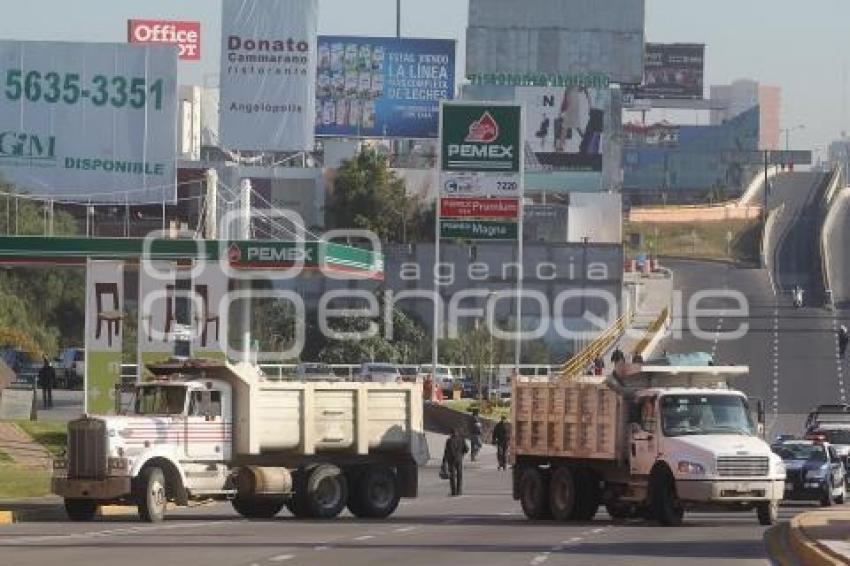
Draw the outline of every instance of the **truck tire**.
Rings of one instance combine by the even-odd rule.
[[[349,510],[357,517],[361,518],[384,519],[393,514],[397,508],[400,500],[400,488],[396,474],[390,468],[383,466],[371,466],[356,474],[357,478],[356,483],[352,486],[352,490],[348,505]]]
[[[276,516],[280,512],[284,505],[284,498],[266,497],[257,497],[238,495],[231,502],[235,511],[245,518],[254,519],[270,519]]]
[[[140,518],[144,521],[152,523],[161,522],[164,518],[167,503],[166,490],[166,485],[163,472],[159,467],[149,467],[143,469],[138,479],[136,494],[136,501]]]
[[[833,488],[831,480],[827,479],[827,482],[823,496],[821,497],[820,504],[823,507],[831,507],[833,504]]]
[[[307,507],[307,512],[310,517],[316,519],[328,519],[337,517],[345,507],[348,499],[348,485],[345,475],[338,467],[330,464],[322,464],[313,468],[307,477],[304,501]]]
[[[548,502],[552,517],[558,521],[568,521],[574,518],[576,510],[577,492],[577,485],[576,476],[570,468],[566,466],[561,466],[556,468],[552,474],[549,484]],[[530,494],[529,498],[535,497]],[[528,513],[525,514],[532,518]]]
[[[650,508],[653,516],[662,526],[678,526],[682,524],[684,510],[678,502],[675,493],[675,483],[673,478],[670,473],[660,469],[653,471],[650,477]]]
[[[578,470],[576,474],[576,497],[574,519],[580,521],[592,521],[596,515],[601,503],[601,495],[598,478],[591,470]]]
[[[85,522],[93,520],[99,509],[99,505],[95,501],[83,499],[64,499],[64,505],[67,516],[71,521],[80,522]]]
[[[771,501],[767,502],[759,503],[757,507],[757,516],[759,524],[765,526],[771,526],[777,523],[779,514],[779,501]]]
[[[285,505],[292,515],[299,519],[310,519],[309,507],[306,496],[307,492],[306,482],[309,474],[311,473],[315,466],[308,466],[310,467],[297,469],[292,472],[293,494],[285,500]]]
[[[523,511],[527,518],[534,520],[543,520],[552,518],[552,511],[550,506],[549,487],[549,478],[538,467],[526,467],[521,472],[518,486],[520,503]]]

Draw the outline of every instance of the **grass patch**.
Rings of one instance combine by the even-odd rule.
[[[51,494],[51,476],[50,471],[0,463],[0,499],[12,499],[30,497],[40,497]]]
[[[672,223],[624,222],[624,233],[626,237],[626,252],[632,256],[638,253],[650,253],[661,256],[677,256],[701,259],[716,259],[729,260],[744,263],[758,263],[760,258],[761,222],[757,220],[730,220],[692,223]],[[631,234],[640,234],[644,245],[637,247],[632,245]]]
[[[16,424],[38,443],[44,446],[52,456],[57,456],[65,451],[67,443],[67,424],[65,423],[38,421],[15,421]]]
[[[6,453],[2,451],[0,451],[0,464],[13,462],[13,459]]]

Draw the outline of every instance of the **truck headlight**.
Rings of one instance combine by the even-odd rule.
[[[124,471],[128,470],[129,466],[128,460],[125,458],[108,458],[108,469],[111,471]]]
[[[691,475],[705,475],[705,467],[701,464],[693,462],[687,461],[680,461],[678,464],[678,469],[679,473]]]
[[[774,474],[778,477],[785,478],[787,475],[786,468],[784,462],[780,461],[774,464]]]

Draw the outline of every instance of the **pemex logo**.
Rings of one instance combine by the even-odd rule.
[[[489,112],[485,112],[479,119],[470,125],[468,134],[464,141],[467,143],[480,143],[489,144],[495,142],[499,136],[499,126],[497,122]]]
[[[228,258],[231,264],[235,264],[240,262],[242,258],[242,254],[241,249],[236,243],[232,243],[229,248],[227,254],[228,254]]]

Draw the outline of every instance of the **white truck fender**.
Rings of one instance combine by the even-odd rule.
[[[133,464],[130,470],[130,476],[134,478],[138,477],[142,469],[147,463],[156,458],[160,458],[166,460],[174,466],[178,472],[182,483],[186,486],[186,479],[185,472],[179,460],[174,456],[173,451],[170,447],[161,445],[155,445],[144,451],[133,459]]]

